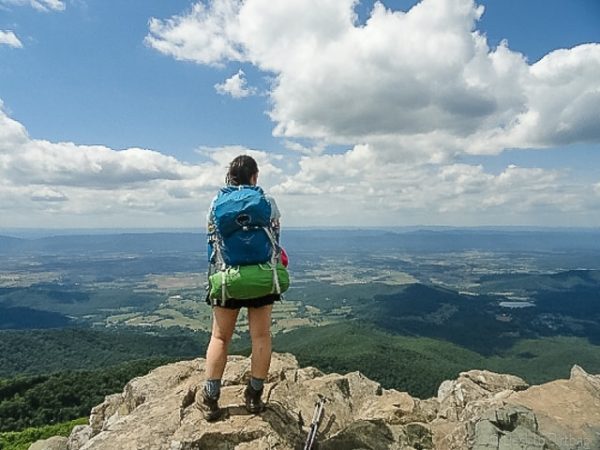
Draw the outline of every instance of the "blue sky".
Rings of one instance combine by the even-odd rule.
[[[600,145],[593,132],[579,139],[543,135],[534,129],[527,138],[505,138],[481,151],[481,137],[471,130],[465,117],[472,112],[458,111],[456,128],[446,110],[438,123],[449,137],[424,143],[422,149],[412,149],[411,139],[423,129],[417,117],[413,126],[395,133],[393,122],[382,131],[367,118],[381,123],[394,114],[404,117],[403,105],[390,103],[388,116],[379,117],[371,110],[359,111],[353,116],[319,126],[323,114],[330,118],[340,111],[311,97],[303,107],[284,87],[316,93],[318,88],[297,80],[299,71],[311,64],[310,56],[298,65],[299,69],[288,73],[284,54],[272,54],[245,41],[246,54],[239,57],[212,56],[206,59],[176,48],[183,42],[204,42],[203,29],[211,13],[211,2],[205,2],[205,15],[192,17],[199,34],[187,33],[173,43],[166,25],[169,18],[190,16],[195,2],[176,0],[166,2],[148,1],[66,0],[60,8],[30,6],[37,0],[0,0],[0,31],[12,32],[21,45],[0,44],[0,97],[6,117],[25,128],[30,140],[81,146],[98,145],[114,151],[132,148],[148,149],[176,159],[179,164],[219,172],[211,180],[223,178],[221,172],[231,152],[253,150],[264,163],[273,166],[264,181],[290,205],[296,202],[316,217],[303,224],[303,214],[289,207],[292,225],[344,225],[350,220],[355,195],[320,167],[362,158],[399,164],[394,174],[419,173],[422,178],[413,186],[395,188],[392,202],[381,201],[381,188],[375,186],[376,173],[363,177],[349,170],[344,179],[363,188],[359,203],[374,205],[368,195],[376,195],[381,208],[356,225],[425,224],[479,225],[510,224],[597,225],[599,198],[578,198],[581,192],[600,190]],[[172,188],[179,192],[188,188],[199,198],[192,212],[182,210],[183,224],[173,219],[177,208],[188,208],[192,202],[163,209],[143,201],[127,212],[125,200],[108,212],[81,204],[98,193],[137,199],[137,187],[126,180],[121,184],[101,180],[92,188],[79,182],[32,177],[31,181],[0,185],[5,191],[4,226],[91,226],[96,224],[122,226],[194,226],[195,216],[207,203],[215,181],[200,186],[192,183]],[[596,0],[491,0],[478,2],[486,11],[473,25],[486,37],[491,54],[504,39],[511,53],[521,52],[531,66],[553,50],[600,42],[600,3]],[[537,195],[535,186],[516,186],[513,200],[499,198],[480,210],[465,205],[476,200],[461,195],[484,183],[492,183],[481,191],[488,199],[503,181],[499,177],[511,167],[547,171],[518,175],[518,180],[539,176],[560,193],[577,186],[560,205],[546,199],[514,209],[510,202],[524,195]],[[454,184],[453,211],[449,211],[442,194],[422,184],[438,174],[446,183],[448,172],[465,171],[474,179],[468,189]],[[241,98],[217,93],[216,86],[240,71],[253,93]],[[355,5],[359,27],[367,25],[374,3],[366,0]],[[388,13],[410,10],[417,1],[383,1]],[[589,124],[600,110],[598,103],[587,101],[588,116],[576,119]],[[322,200],[326,196],[340,207],[321,216]],[[396,201],[396,197],[418,191],[422,208],[408,200]],[[470,3],[466,0],[441,0],[450,11]],[[323,15],[345,14],[340,8],[324,6],[331,1],[323,0]],[[348,82],[356,91],[372,82],[358,77]],[[164,25],[160,32],[152,32],[148,21],[154,17]],[[148,42],[148,35],[170,46],[166,51]],[[591,78],[580,85],[592,92],[599,85]],[[581,202],[576,212],[563,204],[575,198]],[[416,78],[431,76],[424,62]],[[308,33],[322,34],[311,21],[307,21]],[[316,149],[290,150],[291,142]],[[428,136],[438,135],[437,128],[424,125]],[[354,119],[361,132],[347,131]],[[339,108],[347,99],[336,97],[335,108]],[[23,196],[23,203],[13,200],[19,191]],[[347,109],[361,108],[348,100]],[[467,57],[459,47],[456,58]],[[257,0],[256,12],[266,7]],[[487,90],[500,91],[502,87],[487,86]],[[319,56],[319,64],[327,65],[325,57]],[[179,173],[165,179],[188,177]],[[549,182],[556,170],[562,175]],[[377,73],[379,62],[375,62],[371,71]],[[461,19],[449,14],[448,22]],[[432,58],[431,75],[437,70]],[[318,79],[320,71],[307,75]],[[140,198],[153,195],[140,191]],[[368,27],[376,35],[376,24]],[[35,201],[35,209],[25,203]]]

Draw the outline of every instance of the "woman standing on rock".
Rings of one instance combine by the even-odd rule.
[[[237,157],[230,163],[226,177],[226,186],[217,195],[211,205],[208,216],[209,274],[225,275],[226,267],[241,266],[253,260],[270,259],[274,264],[280,255],[278,250],[280,213],[273,198],[267,196],[257,185],[259,171],[256,161],[250,156],[242,155]],[[227,361],[228,347],[233,335],[240,308],[247,307],[249,329],[252,343],[251,376],[245,391],[245,407],[251,413],[258,413],[264,410],[264,404],[261,399],[264,381],[268,374],[271,358],[271,316],[273,303],[280,298],[280,287],[276,277],[278,272],[274,270],[273,283],[277,288],[271,293],[253,298],[228,298],[224,280],[222,290],[224,297],[220,297],[221,287],[216,297],[209,292],[207,303],[211,304],[213,313],[212,332],[206,355],[205,382],[202,394],[198,396],[197,405],[203,412],[205,419],[210,421],[218,419],[223,414],[218,405],[221,387],[221,381]],[[236,244],[235,238],[225,238],[227,217],[234,218],[231,223],[240,229],[233,232],[242,235]],[[252,242],[252,247],[248,249],[248,242]],[[247,206],[254,203],[254,207]],[[244,198],[239,200],[241,194]],[[266,251],[265,256],[260,255]]]

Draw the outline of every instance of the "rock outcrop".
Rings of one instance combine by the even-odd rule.
[[[379,384],[356,372],[343,375],[323,373],[312,367],[300,368],[294,356],[287,354],[274,354],[264,396],[269,406],[262,415],[248,415],[243,406],[243,390],[250,371],[250,359],[231,355],[224,377],[221,404],[226,410],[225,418],[213,423],[205,422],[194,404],[203,380],[204,359],[185,361],[157,368],[145,376],[131,380],[120,394],[111,395],[92,410],[89,425],[76,427],[63,447],[69,450],[130,450],[137,449],[177,450],[200,449],[222,450],[302,449],[317,401],[321,395],[327,400],[317,439],[320,450],[369,449],[396,449],[400,450],[435,449],[441,450],[490,449],[564,450],[600,449],[600,377],[588,374],[575,365],[569,378],[531,387],[519,377],[477,370],[461,373],[457,379],[442,383],[436,398],[421,400],[399,391],[383,389]]]

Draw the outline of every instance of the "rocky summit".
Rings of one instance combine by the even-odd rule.
[[[324,413],[320,422],[315,447],[321,450],[366,449],[416,449],[462,450],[466,449],[585,450],[600,449],[600,376],[589,375],[580,367],[574,365],[569,378],[531,387],[519,377],[480,370],[471,370],[441,384],[437,397],[424,400],[415,398],[404,392],[386,389],[358,372],[346,374],[325,374],[312,367],[301,368],[291,354],[275,354],[265,389],[266,411],[259,415],[249,415],[243,406],[243,391],[250,374],[250,358],[231,356],[224,376],[221,403],[226,412],[222,419],[213,423],[206,422],[194,404],[203,382],[204,359],[184,361],[157,368],[145,376],[131,380],[121,393],[107,396],[103,403],[93,408],[88,425],[75,427],[69,438],[53,438],[33,444],[30,449],[83,450],[180,450],[189,449],[234,450],[302,449],[306,440],[316,403],[321,398],[325,399]]]

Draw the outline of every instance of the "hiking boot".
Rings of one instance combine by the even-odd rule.
[[[259,391],[256,391],[249,382],[244,393],[245,401],[245,406],[247,411],[252,414],[256,414],[261,412],[265,410],[265,405],[261,399],[264,388]]]
[[[203,414],[204,419],[208,421],[214,421],[220,418],[222,414],[222,411],[219,407],[218,403],[219,397],[213,398],[208,396],[205,390],[203,388],[201,402],[196,402],[197,407]]]

